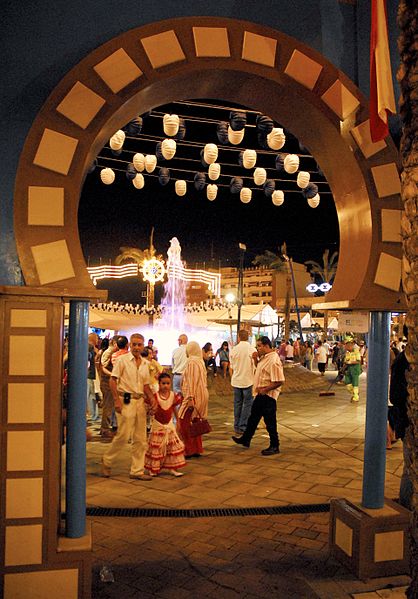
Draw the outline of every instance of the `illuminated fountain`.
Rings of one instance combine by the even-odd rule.
[[[184,328],[184,308],[186,296],[186,289],[187,283],[183,275],[184,267],[181,257],[181,247],[178,239],[175,237],[170,240],[170,246],[167,252],[167,271],[168,279],[164,286],[164,295],[161,302],[163,313],[159,326],[169,330],[182,331]]]

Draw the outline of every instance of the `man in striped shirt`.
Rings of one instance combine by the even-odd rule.
[[[270,443],[269,447],[261,451],[262,455],[267,456],[279,453],[279,438],[277,429],[276,410],[276,400],[279,395],[281,387],[285,379],[280,358],[272,347],[272,343],[267,336],[263,336],[257,342],[257,351],[259,358],[255,375],[253,389],[256,394],[244,434],[240,437],[232,436],[234,442],[245,447],[249,447],[258,425],[263,416],[270,439]]]

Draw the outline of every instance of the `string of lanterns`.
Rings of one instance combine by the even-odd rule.
[[[172,160],[176,156],[177,142],[184,139],[186,132],[185,121],[176,114],[163,114],[163,128],[166,138],[156,144],[155,154],[134,153],[132,159],[127,165],[125,173],[136,189],[141,190],[145,185],[144,173],[153,174],[159,162]],[[206,143],[200,152],[200,160],[207,172],[210,183],[206,179],[206,172],[196,172],[193,179],[194,188],[202,192],[206,187],[206,196],[209,201],[215,200],[218,193],[218,181],[221,175],[221,164],[217,162],[219,150],[215,143]],[[297,173],[296,184],[311,208],[316,208],[320,202],[318,186],[310,181],[310,172],[299,170],[300,160],[297,154],[278,153],[275,159],[275,169],[290,174]],[[276,207],[284,203],[284,191],[276,189],[276,180],[267,177],[266,168],[257,167],[257,152],[253,149],[245,149],[238,153],[238,163],[240,167],[250,170],[254,169],[252,176],[255,185],[260,188]],[[248,115],[242,111],[231,111],[229,121],[218,122],[216,131],[219,142],[223,145],[239,146],[244,138]],[[258,114],[256,119],[257,137],[258,143],[264,150],[275,151],[281,150],[287,141],[282,128],[276,127],[270,117]],[[126,137],[139,137],[142,129],[143,119],[139,115],[110,138],[109,145],[113,154],[119,156],[122,152]],[[231,177],[229,187],[231,193],[239,195],[241,202],[248,204],[252,198],[252,189],[245,185],[242,177]],[[101,181],[106,185],[111,185],[115,180],[115,170],[107,166],[100,170]],[[170,170],[165,166],[161,166],[158,171],[159,185],[166,186],[171,180]],[[174,185],[176,196],[184,196],[187,192],[187,181],[183,178],[177,178]],[[97,159],[89,171],[94,172],[97,165]]]

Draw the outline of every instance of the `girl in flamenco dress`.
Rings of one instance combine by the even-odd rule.
[[[177,433],[173,418],[176,411],[176,406],[180,404],[182,400],[182,395],[174,393],[171,389],[171,376],[167,373],[163,372],[158,375],[159,390],[154,394],[152,409],[153,415],[151,430],[148,440],[148,448],[145,457],[145,467],[151,476],[157,476],[162,470],[166,470],[174,476],[181,476],[184,474],[179,469],[185,466],[184,445]]]

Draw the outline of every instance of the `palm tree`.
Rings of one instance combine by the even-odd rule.
[[[286,242],[279,249],[281,253],[277,254],[266,249],[263,254],[256,255],[251,264],[272,268],[276,272],[287,272],[286,281],[286,290],[284,310],[285,316],[285,324],[284,335],[286,339],[289,339],[290,331],[291,292],[292,288],[292,281],[289,263],[284,260],[283,256],[286,255]]]
[[[157,255],[153,242],[153,238],[154,228],[152,228],[151,232],[149,248],[142,250],[138,248],[125,246],[120,248],[121,253],[115,258],[115,264],[117,265],[135,263],[138,265],[138,269],[141,267],[145,260],[150,260],[151,258],[155,258],[160,261],[163,261],[163,257],[161,254]],[[147,307],[151,308],[154,304],[154,284],[147,282]]]
[[[418,278],[413,265],[416,260],[416,249],[417,235],[415,209],[418,200],[416,182],[418,178],[418,106],[416,99],[417,50],[416,45],[416,2],[412,0],[400,0],[398,12],[398,23],[400,31],[398,42],[400,61],[397,77],[401,90],[399,105],[399,113],[403,122],[403,127],[400,150],[402,164],[401,187],[401,195],[405,210],[402,222],[402,231],[404,259],[403,286],[408,307],[407,323],[409,328],[408,346],[406,351],[410,367],[408,375],[408,414],[410,422],[404,441],[411,455],[412,463],[410,474],[414,490],[411,535],[411,583],[407,591],[408,599],[418,598],[418,503],[416,499],[418,484],[418,352]]]
[[[305,264],[308,268],[311,276],[314,281],[318,276],[322,282],[329,283],[334,279],[337,270],[338,262],[338,251],[334,252],[329,258],[329,251],[328,249],[324,251],[322,259],[322,264],[312,260],[305,261]],[[328,332],[328,310],[324,310],[324,334],[326,339]]]

